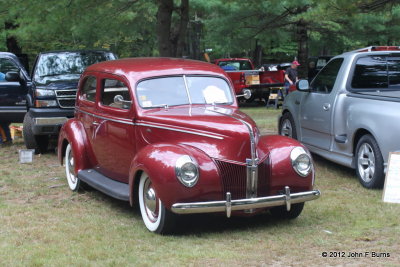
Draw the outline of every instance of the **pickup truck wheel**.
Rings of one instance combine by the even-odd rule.
[[[35,153],[42,153],[46,152],[49,142],[49,137],[44,135],[43,136],[39,136],[39,135],[35,136],[32,130],[33,124],[33,119],[30,115],[28,111],[25,115],[23,122],[23,135],[25,146],[29,149],[35,149]]]
[[[151,180],[147,173],[143,172],[140,178],[138,194],[139,202],[140,209],[143,221],[145,225],[149,231],[161,234],[167,234],[172,232],[176,219],[176,215],[169,211],[165,207],[161,201],[158,197]]]
[[[275,218],[280,219],[294,219],[298,217],[301,213],[304,207],[304,203],[299,203],[295,204],[292,204],[291,207],[290,211],[288,211],[286,210],[286,206],[280,206],[272,208],[270,210],[271,215]]]
[[[75,172],[75,161],[71,145],[69,144],[68,144],[66,149],[65,156],[65,167],[67,180],[69,188],[73,191],[78,191],[80,187],[81,181],[77,176]]]
[[[290,137],[294,139],[297,139],[296,126],[293,119],[292,115],[288,112],[287,112],[283,114],[283,115],[280,122],[279,133],[280,135]]]
[[[372,135],[368,134],[362,137],[357,144],[355,158],[356,156],[356,172],[360,182],[364,187],[369,188],[382,188],[384,181],[384,171],[383,158],[378,145],[376,141]]]

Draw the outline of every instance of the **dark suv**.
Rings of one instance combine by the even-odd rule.
[[[29,86],[26,99],[27,105],[27,112],[23,120],[24,128],[23,132],[25,144],[28,149],[34,149],[38,152],[47,150],[50,137],[57,136],[60,128],[67,119],[74,116],[75,101],[78,81],[82,72],[89,66],[98,62],[116,59],[116,56],[112,52],[101,50],[80,50],[78,51],[58,51],[44,52],[39,54],[34,63],[32,73],[32,86]]]

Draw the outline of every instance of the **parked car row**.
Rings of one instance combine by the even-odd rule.
[[[73,191],[79,191],[85,184],[113,197],[139,206],[143,221],[149,231],[157,233],[169,233],[174,231],[180,215],[198,213],[221,213],[229,217],[233,215],[254,215],[267,211],[279,218],[293,219],[301,214],[305,202],[317,199],[321,191],[314,189],[315,175],[310,151],[343,165],[355,168],[361,183],[367,188],[382,187],[389,151],[399,150],[400,144],[395,141],[398,127],[395,123],[399,88],[400,49],[396,47],[371,47],[335,57],[322,69],[310,84],[305,79],[298,82],[296,91],[289,94],[285,101],[279,123],[279,133],[286,136],[262,136],[254,121],[239,110],[235,92],[235,84],[230,74],[217,65],[192,60],[165,58],[145,58],[113,60],[116,56],[106,51],[70,51],[42,53],[34,64],[32,80],[13,55],[6,53],[0,54],[15,64],[6,73],[6,78],[19,94],[27,93],[26,102],[17,97],[1,107],[3,112],[15,110],[16,118],[25,112],[24,133],[26,144],[40,150],[47,140],[39,136],[56,135],[61,127],[58,139],[58,159],[65,167],[68,186]],[[248,90],[243,96],[250,97]]]

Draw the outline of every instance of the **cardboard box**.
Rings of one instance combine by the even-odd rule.
[[[259,75],[247,75],[246,78],[246,85],[256,85],[260,84],[260,80]]]

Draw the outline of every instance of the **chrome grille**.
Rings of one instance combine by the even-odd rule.
[[[246,198],[246,179],[247,181],[246,172],[246,166],[242,165],[215,160],[215,162],[218,168],[222,182],[223,192],[223,198],[225,198],[226,193],[229,192],[231,193],[232,199],[242,199]],[[257,196],[267,196],[268,189],[269,167],[268,158],[262,162],[258,166],[258,177]]]
[[[77,91],[76,89],[73,89],[69,90],[57,90],[55,91],[58,103],[61,108],[73,108],[75,107],[75,103]]]

